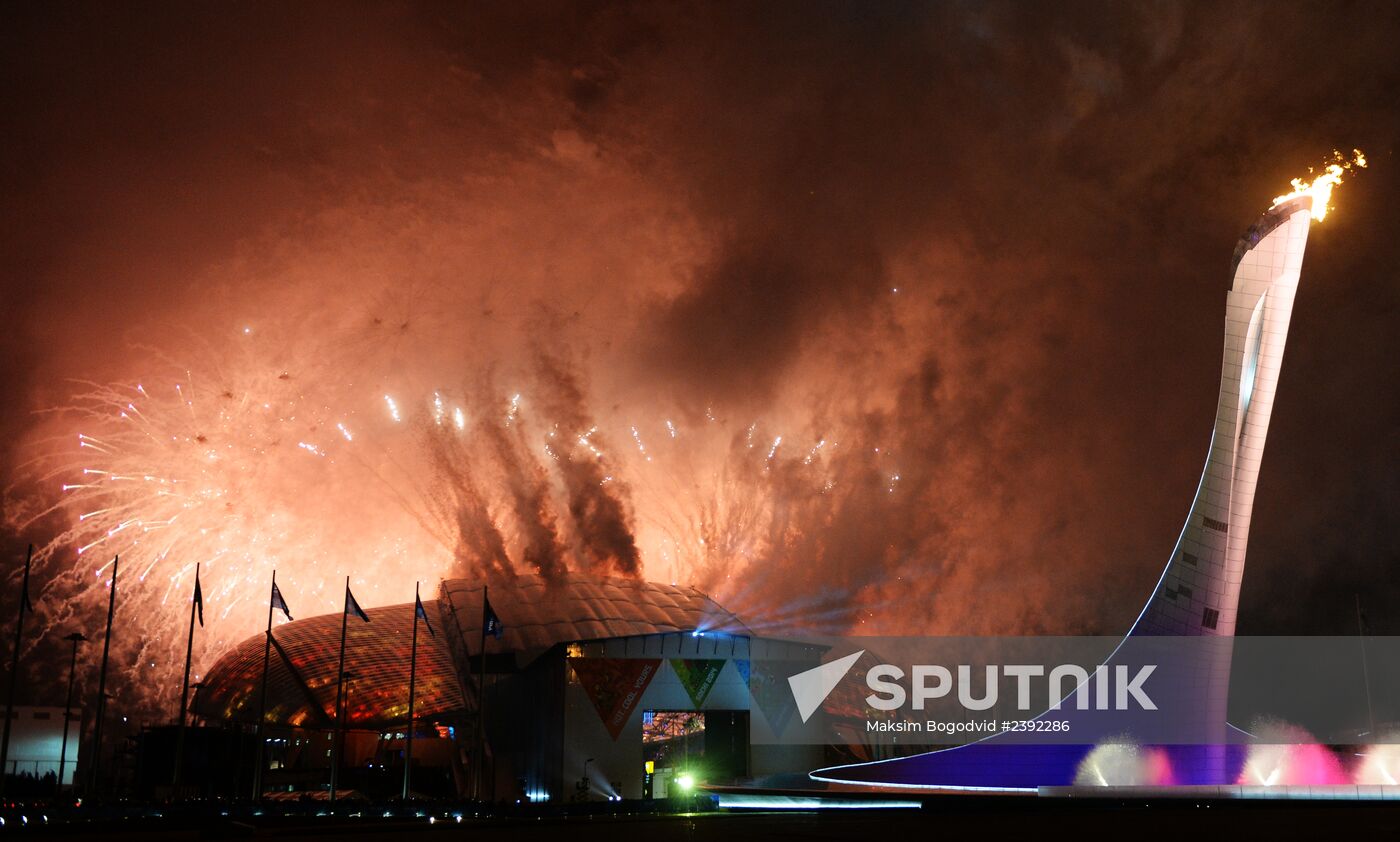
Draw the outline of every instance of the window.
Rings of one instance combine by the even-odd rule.
[[[1218,610],[1211,608],[1205,608],[1203,613],[1202,626],[1206,628],[1213,629],[1217,628],[1218,618]]]
[[[1187,586],[1178,584],[1177,589],[1177,593],[1184,597],[1189,598],[1191,597],[1193,592],[1191,588]]]
[[[1203,517],[1203,522],[1206,527],[1222,533],[1228,533],[1228,523],[1209,517]]]
[[[1189,553],[1183,553],[1182,557],[1185,562],[1193,566],[1197,566],[1199,561],[1198,557],[1196,555]]]

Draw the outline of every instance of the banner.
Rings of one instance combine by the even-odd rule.
[[[614,740],[618,737],[659,668],[659,659],[573,658],[568,661]]]
[[[797,711],[793,696],[788,684],[787,676],[798,671],[806,666],[805,662],[790,662],[764,659],[755,664],[748,662],[748,680],[750,695],[769,724],[775,737],[781,736]]]
[[[725,659],[671,659],[670,663],[692,702],[694,708],[698,710],[703,706],[725,664]]]

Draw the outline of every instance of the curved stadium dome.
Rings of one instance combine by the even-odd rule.
[[[502,638],[487,645],[496,672],[504,656],[510,669],[523,667],[556,645],[608,638],[696,630],[749,634],[737,617],[694,588],[569,572],[553,582],[531,574],[484,583],[479,580],[451,579],[441,582],[438,599],[423,601],[435,633],[419,629],[415,716],[429,718],[470,711],[474,705],[466,660],[479,656],[483,591],[505,627]],[[406,713],[414,603],[367,609],[369,624],[351,617],[346,627],[345,669],[351,674],[346,712],[348,727],[375,729],[403,723]],[[268,671],[267,710],[269,723],[314,728],[331,728],[334,711],[341,617],[339,612],[286,623],[273,629],[274,646]],[[192,711],[208,720],[254,723],[257,719],[265,636],[256,634],[224,654],[209,670],[193,701]]]

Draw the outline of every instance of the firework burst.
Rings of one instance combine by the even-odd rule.
[[[352,405],[334,406],[316,380],[276,364],[255,350],[194,372],[168,365],[151,377],[129,384],[84,384],[70,405],[50,412],[44,426],[72,431],[46,438],[30,468],[38,475],[38,493],[50,503],[15,526],[28,529],[57,515],[67,526],[35,554],[48,625],[92,628],[110,583],[113,557],[122,557],[118,609],[122,632],[114,638],[114,663],[139,676],[145,671],[164,679],[181,654],[180,605],[188,605],[195,564],[202,564],[205,593],[211,612],[210,634],[196,637],[198,661],[257,629],[271,570],[278,569],[284,588],[312,613],[332,607],[328,595],[343,570],[355,573],[357,584],[383,602],[398,598],[379,587],[427,570],[439,573],[449,559],[397,501],[400,492],[387,469],[394,464],[397,446],[411,447],[412,435]],[[164,682],[131,681],[138,703],[156,703],[168,694]]]

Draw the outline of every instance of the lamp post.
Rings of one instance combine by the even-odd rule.
[[[591,757],[584,760],[582,777],[579,783],[578,790],[583,801],[587,801],[591,792],[591,781],[588,775],[588,766],[596,760]]]
[[[75,679],[76,659],[76,652],[78,644],[88,640],[81,632],[74,632],[62,638],[72,644],[72,649],[70,663],[70,674],[65,705],[63,733],[61,745],[60,757],[56,787],[56,793],[62,792],[66,758],[66,748],[71,717],[71,706]]]

